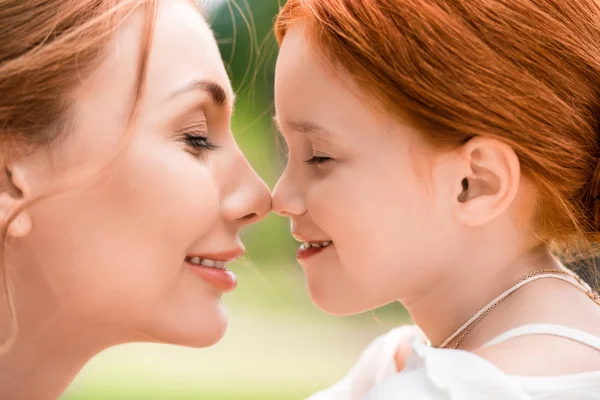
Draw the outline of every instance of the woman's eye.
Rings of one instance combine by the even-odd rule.
[[[207,136],[203,136],[202,134],[198,133],[187,132],[183,134],[184,142],[189,146],[196,150],[214,150],[219,147],[210,142]]]
[[[332,160],[332,158],[330,157],[314,156],[310,159],[305,161],[306,164],[309,165],[320,165]]]

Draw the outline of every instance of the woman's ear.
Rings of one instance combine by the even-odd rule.
[[[499,140],[488,138],[476,137],[467,142],[460,150],[460,158],[463,163],[462,176],[457,177],[456,215],[461,222],[468,226],[481,226],[491,221],[500,215],[511,205],[517,194],[520,182],[520,162],[515,152],[510,146]]]
[[[15,162],[13,165],[4,165],[0,174],[0,215],[5,225],[8,221],[8,218],[13,217],[9,223],[7,231],[8,236],[13,237],[24,237],[31,231],[32,223],[29,213],[25,210],[19,210],[23,206],[28,198],[30,192],[26,176],[25,168]],[[12,215],[16,212],[18,214]]]

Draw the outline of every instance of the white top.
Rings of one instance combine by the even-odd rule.
[[[335,385],[310,397],[309,400],[398,400],[402,399],[421,400],[564,400],[600,400],[600,371],[576,374],[545,377],[532,377],[508,375],[488,361],[471,353],[459,350],[431,348],[425,345],[417,327],[402,327],[393,330],[375,340],[363,353],[348,375]],[[538,334],[564,337],[589,346],[600,351],[600,338],[578,330],[558,325],[537,324],[524,326],[505,333],[485,345],[493,345],[517,336]],[[407,361],[406,368],[400,373],[396,372],[394,357],[399,342],[407,340],[412,342],[413,352]]]

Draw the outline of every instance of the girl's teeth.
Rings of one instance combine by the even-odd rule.
[[[312,242],[314,243],[306,242],[302,243],[301,248],[302,250],[306,250],[312,247],[313,248],[318,248],[331,246],[330,245],[334,242],[330,241],[324,241],[322,242]]]

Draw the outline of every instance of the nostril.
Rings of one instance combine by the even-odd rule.
[[[259,218],[258,214],[254,213],[251,213],[241,218],[240,221],[246,224],[251,223],[259,219]]]

